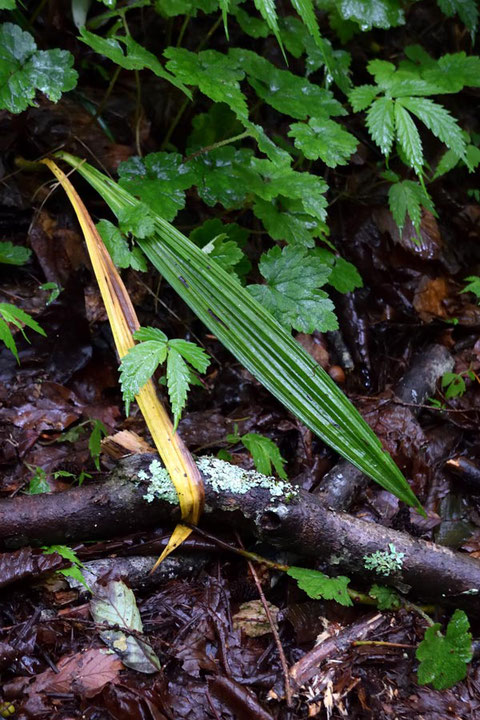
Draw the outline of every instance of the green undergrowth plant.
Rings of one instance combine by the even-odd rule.
[[[295,414],[314,432],[385,488],[423,512],[419,503],[402,474],[358,412],[329,376],[271,314],[243,287],[241,283],[190,241],[172,225],[151,209],[149,217],[155,229],[148,239],[137,238],[138,246],[169,283],[219,339],[283,404]],[[136,217],[139,203],[130,193],[87,164],[65,153],[58,155],[75,167],[92,186],[99,191],[113,212],[125,219],[131,210]]]
[[[434,611],[432,607],[415,605],[391,587],[377,584],[373,584],[367,594],[350,588],[350,578],[343,576],[330,576],[320,571],[308,568],[284,565],[243,549],[235,548],[222,542],[222,546],[251,561],[259,563],[273,570],[285,573],[296,582],[299,588],[311,599],[333,601],[344,607],[351,607],[355,604],[375,605],[381,612],[395,612],[401,609],[418,614],[427,625],[423,638],[416,648],[416,657],[420,662],[417,669],[417,680],[420,685],[430,684],[437,690],[447,689],[464,679],[467,674],[468,664],[473,656],[472,637],[468,618],[464,611],[456,609],[448,622],[445,634],[441,632],[441,624],[433,622],[428,613]],[[392,555],[397,559],[399,555],[391,545],[387,564],[389,573],[383,572],[385,565],[384,559],[387,554],[378,550],[369,557],[377,557],[372,567],[380,576],[390,574]]]
[[[227,434],[226,439],[231,447],[242,444],[250,453],[257,471],[267,476],[271,476],[274,470],[276,475],[285,480],[287,479],[287,474],[284,468],[286,461],[282,456],[278,447],[273,440],[259,433],[247,433],[243,435],[239,435],[238,430],[238,426],[235,424],[233,433]],[[223,449],[217,453],[217,457],[224,460],[231,461],[231,456],[227,450]]]

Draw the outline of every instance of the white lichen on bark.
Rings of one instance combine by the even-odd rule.
[[[298,494],[298,489],[287,482],[266,476],[256,471],[247,470],[211,456],[204,456],[196,460],[196,464],[201,472],[206,484],[210,485],[214,492],[220,494],[227,492],[235,494],[245,494],[254,489],[258,488],[267,490],[272,498],[283,498],[287,502]],[[177,494],[169,474],[157,458],[150,463],[148,471],[140,470],[137,475],[138,480],[148,482],[148,489],[144,497],[145,501],[152,502],[155,498],[175,505],[179,504]]]

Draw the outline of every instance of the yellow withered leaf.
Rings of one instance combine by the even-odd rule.
[[[120,359],[135,345],[133,334],[140,326],[130,299],[122,280],[90,216],[78,194],[62,170],[50,158],[41,161],[48,166],[64,189],[72,204],[83,232],[94,271],[106,310],[118,354]],[[154,441],[155,445],[177,491],[183,520],[193,525],[197,524],[203,509],[204,499],[204,487],[200,473],[190,453],[177,433],[173,431],[173,426],[167,413],[157,396],[153,381],[149,380],[136,397],[137,402]],[[180,523],[175,529],[167,545],[153,569],[189,536],[192,529]]]

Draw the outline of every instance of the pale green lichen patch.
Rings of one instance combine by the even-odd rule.
[[[265,476],[259,472],[246,470],[209,455],[196,460],[196,464],[202,473],[206,484],[210,485],[214,492],[220,495],[227,492],[235,494],[245,494],[254,489],[260,488],[268,491],[271,497],[284,497],[289,503],[298,494],[298,490],[288,482]],[[147,493],[143,496],[146,501],[151,502],[157,499],[176,505],[178,504],[178,496],[168,473],[159,460],[155,459],[150,464],[148,471],[141,470],[136,474],[139,481],[149,482]]]
[[[393,544],[391,542],[388,547],[390,551],[377,551],[369,555],[364,556],[364,564],[367,569],[376,571],[379,574],[387,576],[401,569],[403,564],[405,553],[398,552]]]
[[[245,494],[254,489],[261,488],[269,491],[271,497],[283,497],[288,496],[289,501],[298,494],[298,490],[287,482],[266,476],[256,471],[249,471],[212,456],[203,456],[196,461],[198,467],[204,476],[205,482],[209,484],[216,493],[228,492],[236,494]]]
[[[172,504],[178,504],[178,496],[169,474],[167,470],[163,467],[157,458],[150,463],[149,470],[149,475],[145,470],[140,470],[137,476],[139,480],[148,482],[149,484],[147,493],[143,497],[147,502],[151,502],[155,499],[159,499]]]

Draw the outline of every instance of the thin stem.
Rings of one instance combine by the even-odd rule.
[[[96,120],[103,112],[113,90],[118,78],[122,68],[118,64],[111,78],[107,89],[98,107],[98,108],[93,116],[92,120]]]
[[[197,157],[210,151],[251,136],[251,134],[248,130],[243,132],[229,138],[225,139],[204,147],[196,151],[185,158],[185,163]]]
[[[180,31],[176,45],[177,48],[181,46],[185,32],[191,18],[191,17],[188,13],[185,17],[181,27]]]
[[[141,158],[142,154],[140,136],[140,129],[142,113],[141,94],[141,88],[139,71],[135,69],[136,93],[135,123],[135,137],[137,153]]]
[[[186,98],[179,109],[171,124],[163,141],[160,149],[163,151],[170,141],[171,138],[190,101],[188,98]]]
[[[409,644],[401,643],[396,643],[385,641],[370,641],[367,640],[363,641],[355,641],[351,644],[355,647],[364,646],[377,646],[397,648],[415,649],[418,646]]]
[[[288,666],[285,654],[281,641],[279,633],[274,621],[262,587],[253,563],[248,559],[248,564],[249,570],[254,580],[256,586],[266,615],[276,644],[284,677],[285,694],[286,704],[289,709],[292,705],[292,693],[290,683],[290,679]],[[237,532],[237,540],[241,545],[241,540]]]
[[[222,21],[222,16],[221,13],[217,20],[211,27],[203,39],[199,44],[196,50],[197,53],[201,51],[205,46],[208,42],[210,38],[218,28]]]

